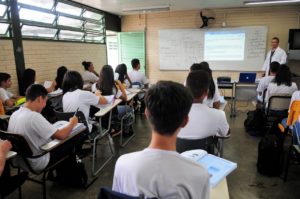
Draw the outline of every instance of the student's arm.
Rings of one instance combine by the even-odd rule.
[[[215,101],[217,102],[213,102],[213,108],[218,109],[220,108],[220,103],[221,105],[220,101]]]
[[[9,107],[13,107],[15,103],[15,100],[13,99],[9,99],[5,101],[4,104],[4,105]]]
[[[107,104],[108,103],[105,97],[101,95],[101,91],[97,90],[96,89],[95,95],[99,97],[99,101],[98,102],[99,105],[103,104]]]
[[[125,79],[127,79],[131,87],[132,83],[132,82],[129,76],[127,75],[129,74],[126,74]]]
[[[62,140],[68,137],[70,134],[72,130],[76,125],[78,122],[78,118],[76,116],[72,116],[74,117],[70,118],[69,123],[66,127],[63,128],[58,130],[53,134],[51,138],[53,139],[57,139]]]
[[[4,169],[6,160],[6,156],[9,151],[12,147],[11,143],[10,142],[6,140],[4,141],[0,140],[0,176],[1,176]]]
[[[122,93],[122,94],[119,98],[123,100],[124,101],[128,100],[127,99],[126,91],[125,90],[122,84],[119,80],[115,81],[116,83],[117,91],[116,91],[117,93],[119,88],[120,89]]]

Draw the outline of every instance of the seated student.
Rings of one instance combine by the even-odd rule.
[[[18,97],[13,95],[12,93],[7,90],[7,89],[11,87],[12,83],[11,80],[11,76],[7,73],[0,73],[0,99],[5,106],[13,107],[11,106],[13,106],[15,102]]]
[[[28,173],[25,172],[21,172],[20,174],[13,176],[10,175],[10,170],[9,165],[6,164],[6,156],[9,151],[12,147],[11,143],[9,141],[5,140],[4,141],[0,140],[0,194],[1,198],[11,193],[19,187],[24,183],[28,176]]]
[[[63,94],[64,92],[63,101],[63,111],[66,112],[75,112],[79,107],[79,111],[82,111],[84,115],[89,126],[89,130],[91,133],[92,127],[92,123],[91,125],[89,119],[90,107],[92,106],[96,106],[100,104],[106,104],[112,100],[108,100],[99,93],[101,92],[96,92],[95,94],[89,91],[85,91],[81,89],[83,89],[83,81],[81,75],[76,71],[67,71],[67,72],[64,77],[63,84]]]
[[[292,75],[288,66],[286,65],[280,65],[280,66],[276,75],[273,81],[270,82],[266,92],[266,104],[267,102],[268,103],[269,98],[273,95],[280,94],[284,94],[291,95],[296,91],[298,90],[296,83],[292,82]],[[267,103],[266,105],[266,107],[267,107]]]
[[[199,164],[183,157],[176,152],[176,139],[178,132],[188,123],[188,115],[192,102],[192,97],[189,91],[184,86],[174,82],[168,81],[161,81],[150,88],[145,97],[146,109],[146,115],[152,126],[152,136],[151,141],[148,147],[142,151],[135,152],[123,155],[118,159],[115,168],[113,183],[113,190],[119,192],[129,195],[136,196],[143,198],[147,197],[166,198],[179,198],[190,199],[195,198],[208,199],[210,190],[209,185],[209,176],[206,170]]]
[[[99,76],[95,70],[95,69],[92,62],[84,61],[83,60],[82,65],[83,65],[85,70],[82,74],[82,78],[84,82],[84,85],[90,85],[96,82],[97,82],[97,81],[99,77],[97,76]]]
[[[257,93],[258,93],[257,99],[259,102],[263,102],[263,93],[268,87],[269,83],[273,81],[280,66],[281,65],[277,62],[272,62],[270,65],[270,75],[268,76],[263,77],[259,82],[257,89]]]
[[[65,74],[68,70],[65,66],[62,66],[58,68],[57,71],[57,75],[55,79],[56,84],[55,89],[55,90],[60,89],[62,89],[62,85],[64,76]]]
[[[131,63],[132,67],[133,70],[128,73],[128,75],[130,79],[133,84],[137,83],[141,85],[142,86],[143,86],[147,87],[149,82],[146,77],[145,74],[139,71],[140,69],[140,61],[137,59],[132,59]]]
[[[126,79],[131,87],[132,83],[129,77],[127,72],[127,68],[126,64],[122,63],[123,64],[120,64],[116,67],[115,72],[116,73],[120,74],[119,75],[118,81],[119,80],[123,85],[125,82]]]
[[[208,107],[207,105],[203,104],[203,100],[207,97],[209,91],[209,87],[211,80],[210,76],[208,72],[201,70],[190,72],[187,78],[186,85],[191,91],[193,95],[194,100],[189,114],[189,123],[183,128],[179,131],[178,138],[186,140],[197,140],[205,138],[216,135],[225,136],[229,134],[229,126],[224,111],[213,109]],[[178,140],[177,146],[183,149],[185,146],[178,146],[182,143]],[[183,152],[179,148],[178,151]]]
[[[20,109],[14,112],[10,118],[8,128],[8,132],[13,132],[24,136],[33,152],[33,155],[38,155],[45,152],[41,150],[41,147],[53,139],[57,139],[61,140],[67,138],[78,121],[77,117],[70,118],[70,123],[65,127],[59,130],[50,123],[40,114],[43,109],[46,105],[48,91],[41,85],[37,84],[32,84],[34,85],[29,86],[26,92],[26,101],[23,107],[20,107]],[[48,166],[57,161],[62,157],[68,153],[73,152],[73,146],[67,146],[61,145],[61,150],[58,148],[52,152],[46,154],[41,157],[28,160],[34,170],[39,171],[43,170]]]

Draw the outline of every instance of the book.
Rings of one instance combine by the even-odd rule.
[[[49,97],[55,97],[63,94],[63,93],[62,89],[58,88],[58,89],[49,93],[48,94]]]
[[[181,153],[181,155],[196,162],[206,168],[208,172],[210,175],[210,185],[212,188],[219,184],[224,178],[234,170],[237,168],[237,163],[232,162],[223,158],[218,157],[207,153],[206,151],[199,149],[197,150],[192,150]]]
[[[70,122],[66,121],[60,120],[62,121],[58,121],[53,124],[53,126],[60,130],[61,129],[62,129],[68,125],[70,124],[68,123]],[[75,127],[74,126],[71,132],[71,134],[75,132],[77,132],[85,127],[83,123],[77,123]]]

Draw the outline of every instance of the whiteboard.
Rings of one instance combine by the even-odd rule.
[[[267,33],[267,27],[263,26],[251,26],[247,27],[230,28],[208,29],[203,30],[199,29],[169,29],[159,30],[159,52],[160,70],[188,70],[193,63],[198,63],[204,61],[205,38],[205,34],[208,33],[232,31],[245,32],[244,45],[244,49],[243,60],[226,60],[208,61],[209,65],[212,70],[246,71],[260,71],[262,67],[265,57]]]

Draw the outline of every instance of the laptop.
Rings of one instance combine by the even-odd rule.
[[[252,73],[248,72],[249,73],[240,73],[239,79],[239,83],[255,83],[256,75],[256,73]]]

